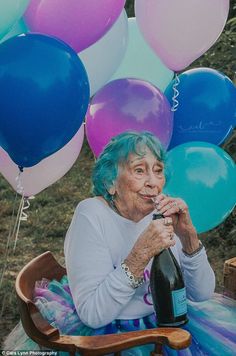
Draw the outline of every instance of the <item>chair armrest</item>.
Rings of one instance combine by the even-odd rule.
[[[179,328],[158,328],[127,332],[116,334],[111,334],[95,336],[78,336],[60,335],[58,330],[50,325],[42,316],[35,305],[29,302],[23,306],[27,305],[28,313],[22,313],[21,316],[28,315],[28,319],[21,318],[24,328],[27,333],[34,341],[43,346],[56,350],[66,351],[72,353],[78,352],[85,356],[95,355],[97,356],[117,352],[136,346],[144,345],[149,343],[167,345],[173,349],[179,350],[188,347],[191,343],[191,335],[186,331]]]
[[[121,351],[125,349],[150,343],[157,344],[167,345],[171,348],[178,350],[188,347],[191,343],[191,335],[187,331],[177,328],[154,328],[156,329],[151,329],[129,332],[118,334],[113,334],[94,336],[69,336],[61,335],[59,339],[54,341],[55,343],[66,344],[74,344],[77,352],[79,352],[85,356],[95,355],[97,356]]]

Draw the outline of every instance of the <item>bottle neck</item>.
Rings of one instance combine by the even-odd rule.
[[[164,215],[160,213],[154,213],[153,216],[152,220],[155,220],[164,218]]]

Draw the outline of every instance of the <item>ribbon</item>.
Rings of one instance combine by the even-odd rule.
[[[177,88],[180,82],[180,81],[179,77],[177,73],[175,73],[175,76],[173,85],[173,89],[172,106],[171,111],[175,112],[175,110],[176,112],[179,104],[179,100],[178,102],[177,98],[179,96],[179,92]]]

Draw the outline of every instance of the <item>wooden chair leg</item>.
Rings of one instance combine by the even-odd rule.
[[[153,350],[150,354],[150,356],[162,356],[163,354],[163,349],[162,344],[155,344],[155,347],[154,352]]]

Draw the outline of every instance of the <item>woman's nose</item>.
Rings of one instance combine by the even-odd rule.
[[[146,186],[153,187],[157,186],[158,184],[158,180],[156,176],[153,172],[149,172],[151,173],[147,174],[146,180],[145,184],[146,182]]]

